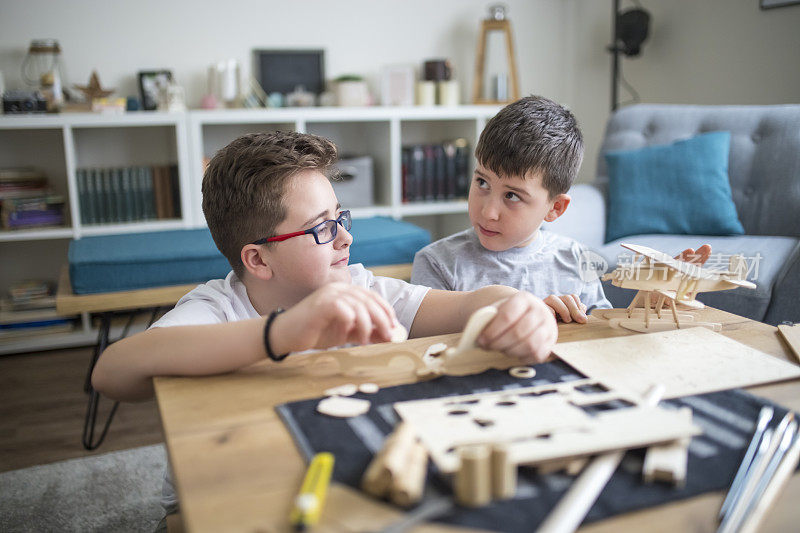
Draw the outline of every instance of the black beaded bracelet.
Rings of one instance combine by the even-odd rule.
[[[277,316],[285,311],[284,309],[279,307],[275,309],[269,314],[264,327],[264,344],[267,355],[271,360],[278,362],[286,358],[289,354],[289,352],[279,355],[277,355],[272,351],[269,340],[269,334],[272,323]]]

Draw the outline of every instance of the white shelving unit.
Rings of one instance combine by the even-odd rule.
[[[272,110],[236,110],[192,111],[187,114],[193,166],[191,172],[196,180],[191,194],[197,227],[205,224],[202,217],[200,187],[203,157],[211,157],[215,152],[237,136],[247,133],[270,130],[282,130],[312,133],[328,137],[336,143],[341,155],[370,155],[373,160],[376,206],[352,209],[355,217],[366,217],[379,215],[398,218],[428,215],[440,215],[466,212],[466,201],[403,203],[401,154],[403,145],[440,142],[457,138],[465,138],[473,149],[487,119],[500,110],[500,106],[412,107],[315,108],[292,108]]]
[[[92,235],[155,231],[192,226],[191,203],[185,192],[191,190],[189,168],[189,148],[186,135],[186,113],[139,112],[122,115],[107,115],[87,113],[36,116],[32,115],[0,116],[0,167],[36,167],[45,171],[51,187],[67,199],[66,228],[49,228],[26,230],[0,230],[0,242],[73,238]],[[75,169],[80,167],[167,164],[178,164],[181,195],[182,218],[178,220],[137,222],[121,224],[83,225],[79,217],[80,209]]]
[[[66,198],[66,227],[0,231],[3,266],[0,276],[0,290],[5,294],[12,282],[25,278],[58,279],[59,270],[65,263],[69,240],[84,236],[205,227],[201,206],[202,160],[243,133],[276,130],[301,131],[330,137],[337,145],[341,155],[368,155],[373,159],[375,206],[352,208],[354,217],[388,216],[399,219],[406,218],[431,230],[435,238],[465,226],[467,205],[465,200],[437,202],[402,203],[402,146],[466,138],[472,151],[486,121],[499,110],[499,106],[443,107],[288,108],[284,109],[195,110],[181,113],[138,112],[115,115],[84,113],[35,116],[0,116],[0,167],[37,167],[45,172],[53,189]],[[109,224],[84,225],[81,221],[76,169],[83,167],[158,165],[178,165],[181,217],[177,219]],[[90,343],[94,338],[89,316],[83,316],[80,328],[74,333],[0,343],[0,354]]]

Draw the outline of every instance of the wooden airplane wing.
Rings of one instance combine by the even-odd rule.
[[[746,280],[735,278],[727,278],[723,278],[725,282],[730,283],[739,287],[754,289],[756,288],[756,284]]]
[[[621,243],[621,246],[637,254],[642,255],[650,259],[656,264],[660,264],[677,271],[687,277],[694,279],[701,279],[714,280],[719,279],[719,275],[710,270],[704,269],[698,265],[674,259],[669,255],[654,249],[645,246],[625,243]]]

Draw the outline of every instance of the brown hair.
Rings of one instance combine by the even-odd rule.
[[[275,229],[286,217],[286,206],[283,201],[287,182],[298,172],[310,169],[317,170],[327,175],[337,157],[336,146],[329,140],[315,135],[278,131],[274,132],[249,134],[239,137],[217,152],[211,160],[204,174],[202,185],[202,207],[210,231],[218,248],[228,260],[236,274],[241,277],[244,267],[241,261],[241,249],[247,244],[264,237],[274,234]]]
[[[574,115],[566,108],[546,98],[539,96],[528,96],[506,106],[487,123],[479,138],[475,154],[481,165],[503,177],[518,176],[524,178],[530,172],[541,173],[544,187],[552,198],[569,190],[578,173],[583,157],[584,147],[582,135]]]

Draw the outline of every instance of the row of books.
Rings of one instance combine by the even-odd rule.
[[[96,224],[177,218],[181,217],[179,184],[177,166],[140,166],[113,168],[77,168],[76,175],[79,195],[80,215],[82,224]]]
[[[6,229],[20,229],[50,226],[60,226],[64,224],[64,197],[54,193],[49,186],[48,179],[44,173],[34,168],[0,168],[0,225]]]
[[[49,282],[40,280],[25,280],[13,283],[9,290],[7,298],[0,299],[0,343],[7,341],[12,341],[19,338],[52,333],[66,333],[74,330],[75,322],[74,317],[64,317],[57,314],[55,307],[55,297],[53,293],[53,284]]]
[[[464,138],[437,144],[421,144],[404,147],[402,151],[402,180],[403,202],[439,201],[466,198],[470,184],[469,167],[470,155],[468,143]]]

